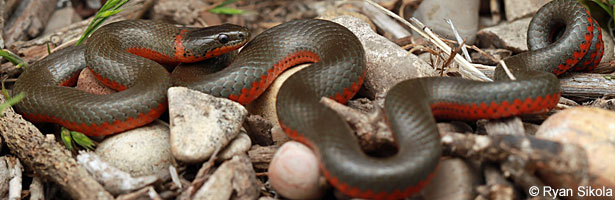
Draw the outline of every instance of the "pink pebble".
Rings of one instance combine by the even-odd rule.
[[[275,154],[269,166],[268,173],[270,183],[277,192],[283,196],[292,199],[318,199],[324,194],[327,187],[326,181],[321,176],[319,169],[318,159],[312,151],[306,146],[300,143],[292,141],[289,141],[282,145]]]
[[[76,88],[83,91],[94,94],[103,95],[110,94],[116,92],[116,91],[112,89],[107,87],[98,81],[89,69],[85,69],[80,72]]]

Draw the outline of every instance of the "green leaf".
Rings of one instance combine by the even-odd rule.
[[[61,131],[60,133],[61,139],[68,150],[71,151],[73,150],[72,142],[72,138],[70,132],[67,128],[63,127],[61,127]]]
[[[244,12],[243,10],[239,9],[224,7],[215,7],[217,8],[210,9],[209,12],[217,14],[225,14],[230,15],[243,14]]]
[[[4,82],[6,80],[2,79],[0,82],[1,87],[1,91],[4,96],[6,99],[10,99],[11,97],[5,87]]]
[[[71,131],[71,134],[75,142],[76,143],[81,146],[89,150],[93,150],[95,146],[94,142],[88,137],[82,133],[75,131]]]
[[[5,58],[12,63],[18,67],[25,66],[27,66],[27,64],[18,56],[10,51],[6,50],[4,50],[0,49],[0,56]]]
[[[104,12],[100,12],[99,16],[102,17],[107,17],[111,16],[113,12],[111,11],[102,11]]]
[[[99,11],[103,11],[111,9],[114,5],[116,5],[119,0],[108,0],[100,9]]]
[[[11,106],[16,104],[20,101],[25,97],[25,93],[22,92],[18,94],[11,98],[7,99],[7,101],[1,104],[0,105],[0,112],[1,114],[4,110],[5,109]]]
[[[113,15],[114,15],[124,10],[118,8],[130,1],[128,0],[108,0],[101,8],[96,14],[78,41],[77,40],[76,46],[80,45],[83,41],[93,33],[97,28],[101,26],[104,21]]]
[[[46,44],[48,54],[51,54],[50,48],[49,41],[47,41]]]
[[[130,0],[124,0],[118,4],[115,5],[117,6],[114,6],[113,10],[117,10],[118,9],[129,1]]]

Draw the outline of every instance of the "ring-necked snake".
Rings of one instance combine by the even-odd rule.
[[[404,81],[389,89],[385,102],[386,118],[392,129],[398,148],[398,154],[384,158],[369,157],[361,150],[349,126],[331,110],[318,103],[321,96],[327,96],[342,102],[349,100],[359,89],[366,73],[364,52],[361,43],[353,33],[338,24],[323,20],[299,20],[288,22],[265,31],[247,44],[230,66],[219,72],[188,82],[176,81],[191,88],[247,104],[259,96],[282,70],[300,63],[315,62],[312,66],[298,72],[287,80],[278,92],[277,111],[281,126],[289,136],[310,146],[319,156],[323,173],[330,183],[344,193],[354,197],[388,199],[407,197],[423,188],[433,176],[441,154],[439,137],[434,118],[463,119],[497,118],[552,109],[558,102],[560,95],[559,83],[554,74],[560,74],[571,68],[590,70],[600,61],[603,51],[600,28],[583,7],[574,0],[556,0],[542,7],[531,22],[527,39],[531,50],[504,60],[518,80],[510,81],[500,65],[495,69],[496,82],[490,83],[451,78],[421,78]],[[14,92],[26,92],[27,97],[15,107],[28,119],[39,122],[53,122],[92,136],[112,134],[146,124],[159,117],[166,108],[166,90],[173,83],[166,69],[155,62],[135,55],[144,56],[161,63],[193,62],[221,54],[240,47],[247,41],[249,31],[238,26],[226,25],[200,29],[184,29],[163,23],[138,20],[113,23],[102,27],[92,35],[85,45],[61,50],[34,64],[23,73],[15,84]],[[105,84],[122,92],[104,96],[85,93],[66,86],[74,84],[76,75],[85,65]],[[554,27],[566,27],[557,41],[550,41],[558,33]]]

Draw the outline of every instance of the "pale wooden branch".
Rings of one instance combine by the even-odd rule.
[[[86,170],[77,163],[68,150],[56,141],[53,135],[44,136],[34,125],[22,118],[22,116],[14,112],[12,108],[9,108],[0,113],[0,133],[5,140],[8,147],[11,151],[13,155],[17,156],[24,164],[42,178],[56,183],[74,199],[114,199],[105,189],[91,177]],[[0,94],[0,104],[5,102],[4,96]]]

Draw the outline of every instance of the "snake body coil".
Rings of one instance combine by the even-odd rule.
[[[441,156],[440,140],[434,118],[464,119],[497,118],[552,109],[558,102],[560,95],[560,85],[554,74],[560,74],[571,68],[590,70],[600,61],[603,51],[600,29],[580,4],[573,0],[555,0],[541,8],[532,21],[528,33],[530,51],[504,60],[518,80],[509,80],[500,65],[495,72],[496,82],[490,83],[451,78],[421,78],[404,81],[391,88],[385,100],[386,118],[391,125],[399,153],[385,158],[370,157],[361,150],[349,126],[331,110],[318,103],[321,96],[327,96],[344,103],[360,89],[366,71],[364,51],[358,38],[347,29],[332,22],[321,20],[298,20],[282,24],[264,32],[248,43],[230,66],[217,73],[199,78],[189,83],[176,82],[216,96],[227,97],[246,105],[260,95],[278,75],[287,68],[300,63],[314,61],[313,65],[298,72],[287,80],[279,91],[276,104],[278,117],[282,127],[289,136],[310,146],[318,155],[323,173],[332,185],[344,193],[354,197],[384,199],[393,199],[407,197],[419,191],[429,182]],[[89,135],[107,135],[143,125],[157,118],[166,108],[165,90],[172,84],[167,71],[155,62],[134,55],[141,55],[163,63],[190,62],[221,54],[242,45],[247,37],[247,30],[229,25],[201,30],[181,29],[162,23],[143,21],[129,21],[115,23],[102,27],[90,38],[85,47],[70,48],[53,54],[35,64],[21,75],[14,88],[15,92],[26,91],[27,97],[15,107],[29,119],[35,121],[54,122]],[[108,96],[92,95],[59,85],[70,85],[78,71],[85,67],[86,60],[89,68],[105,84],[122,91]],[[550,42],[558,26],[564,26],[565,30],[559,40]]]

